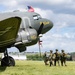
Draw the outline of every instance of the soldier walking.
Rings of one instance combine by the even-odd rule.
[[[49,60],[50,64],[51,67],[53,64],[53,52],[54,51],[50,50]]]
[[[56,61],[60,67],[60,62],[59,64],[60,58],[60,52],[59,54],[58,49],[56,49],[56,52],[54,54],[55,57],[54,62],[54,66],[56,66]]]
[[[47,61],[48,63],[48,57],[47,52],[45,52],[43,58],[44,56],[44,61],[45,65],[48,65]]]
[[[63,66],[63,63],[66,67],[67,65],[66,64],[66,60],[67,54],[63,51],[65,50],[61,50],[61,66]]]

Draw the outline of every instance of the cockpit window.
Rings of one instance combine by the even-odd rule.
[[[36,20],[43,18],[39,15],[33,15],[33,19]]]
[[[38,18],[37,15],[34,15],[33,18],[35,20],[39,19]]]

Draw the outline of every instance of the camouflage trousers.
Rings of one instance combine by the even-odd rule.
[[[44,60],[45,65],[48,65],[48,63],[47,63],[49,59],[47,58],[49,57],[45,57]]]
[[[68,66],[66,64],[66,58],[62,57],[61,60],[61,66],[66,65],[64,66]]]
[[[59,67],[60,65],[60,59],[59,58],[55,58],[54,61],[54,65],[55,67],[57,62]]]
[[[50,66],[54,65],[53,64],[53,59],[50,59],[49,62],[50,62]]]

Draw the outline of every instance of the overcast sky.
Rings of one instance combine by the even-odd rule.
[[[67,52],[75,52],[75,0],[11,0],[13,1],[9,0],[0,0],[0,12],[11,11],[16,10],[18,9],[22,11],[26,9],[27,6],[32,6],[35,10],[35,12],[39,13],[41,16],[50,20],[53,22],[54,26],[50,31],[43,35],[44,36],[40,39],[43,41],[42,45],[43,43],[43,47],[41,47],[42,52],[43,51],[47,51],[51,50],[51,49],[55,51],[55,49],[58,49],[60,52],[62,48],[63,49]],[[27,51],[39,51],[38,44],[35,45],[31,47],[27,48]],[[10,49],[13,50],[13,49],[14,48]],[[14,49],[15,51],[15,48]]]

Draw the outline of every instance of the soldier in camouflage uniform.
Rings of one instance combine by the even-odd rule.
[[[0,62],[2,58],[2,53],[0,53]]]
[[[50,64],[50,66],[53,65],[53,52],[54,51],[50,50],[49,60]]]
[[[61,57],[60,55],[61,59],[61,64],[63,67],[63,63],[66,67],[67,65],[66,64],[66,60],[67,54],[63,51],[65,50],[61,50]]]
[[[60,54],[56,48],[56,52],[54,54],[55,57],[54,62],[54,66],[56,66],[56,61],[60,67],[59,60],[60,62]]]
[[[47,52],[45,52],[43,58],[44,56],[44,61],[45,65],[48,65],[47,61],[48,63],[48,57]]]

